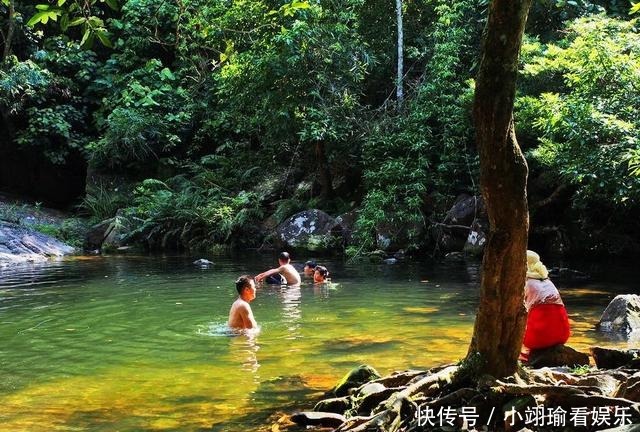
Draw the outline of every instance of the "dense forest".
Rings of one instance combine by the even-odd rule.
[[[477,153],[471,115],[475,77],[488,0],[405,0],[398,15],[396,2],[375,0],[292,1],[250,0],[113,0],[57,1],[0,0],[1,62],[0,69],[0,189],[28,196],[98,222],[119,215],[130,221],[130,236],[152,249],[210,249],[217,246],[256,247],[270,243],[273,228],[299,211],[315,208],[353,221],[353,237],[339,247],[352,254],[378,249],[381,231],[392,240],[385,247],[413,252],[443,252],[442,234],[452,227],[446,214],[461,196],[479,196]],[[529,166],[530,241],[542,249],[555,248],[572,255],[640,253],[640,43],[637,6],[626,0],[539,0],[532,7],[523,44],[514,114],[518,137]],[[398,27],[402,21],[402,46],[398,46]],[[398,77],[400,51],[404,68]]]

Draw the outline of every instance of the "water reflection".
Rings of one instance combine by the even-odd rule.
[[[301,287],[297,285],[295,286],[282,286],[280,289],[280,294],[282,301],[283,309],[282,313],[283,321],[287,327],[288,333],[287,339],[296,339],[300,337],[300,326],[302,317],[301,306]]]
[[[252,374],[255,383],[260,383],[260,377],[257,373],[260,366],[257,354],[260,349],[257,338],[257,333],[251,332],[230,338],[229,349],[229,357],[238,361],[241,366],[241,370]]]

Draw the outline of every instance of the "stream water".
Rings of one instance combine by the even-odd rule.
[[[241,273],[255,274],[275,265],[275,256],[245,255],[215,258],[213,266],[204,270],[191,264],[194,258],[165,256],[82,257],[0,271],[0,430],[5,431],[203,431],[244,431],[271,430],[268,425],[289,409],[307,407],[352,367],[367,362],[383,374],[407,368],[424,368],[456,361],[465,355],[471,335],[479,294],[479,262],[441,264],[409,262],[394,265],[346,264],[341,261],[322,261],[332,270],[333,284],[315,287],[308,278],[300,287],[260,286],[252,307],[262,331],[255,337],[231,336],[225,327],[229,308],[237,296],[233,283]],[[568,345],[585,352],[593,344],[626,348],[630,343],[612,340],[593,329],[606,305],[616,294],[636,292],[631,266],[609,272],[596,268],[592,282],[569,286],[557,282],[570,315],[573,333]]]

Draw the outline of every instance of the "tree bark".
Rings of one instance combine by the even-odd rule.
[[[531,0],[494,0],[490,3],[489,16],[485,30],[479,70],[477,78],[473,111],[480,159],[480,186],[486,204],[490,225],[490,230],[483,258],[480,303],[474,327],[474,332],[467,357],[473,357],[480,353],[479,372],[501,377],[515,373],[524,332],[526,313],[523,306],[528,228],[528,214],[526,188],[528,168],[515,136],[513,114],[519,51]]]
[[[396,0],[397,28],[397,83],[396,94],[398,105],[401,106],[403,102],[403,74],[404,76],[403,67],[403,29],[402,6],[402,0]]]
[[[6,36],[4,38],[4,47],[2,61],[6,61],[11,53],[11,48],[12,42],[15,26],[15,0],[10,0],[8,6],[8,27]]]
[[[333,197],[334,193],[332,182],[332,178],[329,165],[327,158],[324,142],[322,141],[317,141],[315,148],[315,159],[317,168],[318,180],[321,189],[320,192],[320,197],[325,200]]]

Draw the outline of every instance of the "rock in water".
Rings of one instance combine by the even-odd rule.
[[[618,333],[623,335],[630,339],[640,339],[640,296],[631,294],[629,295],[618,295],[612,300],[603,313],[601,318],[596,328],[601,331]]]
[[[199,259],[193,262],[193,264],[197,266],[205,268],[209,267],[213,265],[213,262],[205,259]]]
[[[330,393],[334,394],[338,397],[345,396],[348,394],[350,389],[358,387],[365,383],[381,377],[377,371],[373,367],[366,365],[361,365],[353,369],[342,378],[342,379],[334,388]]]

